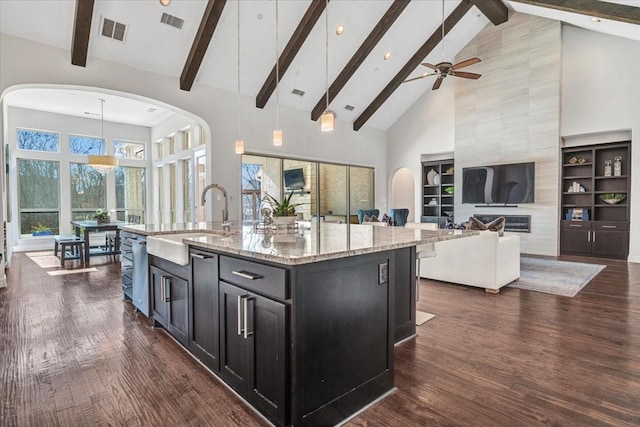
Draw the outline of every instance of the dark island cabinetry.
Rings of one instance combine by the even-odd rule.
[[[629,141],[605,144],[564,148],[562,152],[561,204],[560,253],[565,254],[625,259],[628,257],[629,241],[631,162],[631,145]]]
[[[415,334],[415,296],[413,292],[415,247],[410,247],[296,265],[282,264],[242,257],[191,246],[189,266],[180,266],[153,255],[149,256],[154,324],[162,326],[197,358],[275,425],[335,425],[393,389],[393,343]]]

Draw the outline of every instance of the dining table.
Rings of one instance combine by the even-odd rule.
[[[106,246],[102,249],[91,251],[89,236],[91,233],[102,232],[115,231],[116,235],[116,241],[119,237],[120,231],[119,227],[128,223],[124,221],[113,221],[105,223],[99,222],[95,220],[75,220],[70,222],[75,229],[75,235],[84,239],[84,258],[85,263],[89,263],[90,256],[107,255],[114,255],[119,253],[117,246],[110,250]]]

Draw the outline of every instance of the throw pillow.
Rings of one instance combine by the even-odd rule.
[[[503,236],[504,232],[505,222],[506,222],[504,217],[499,217],[487,224],[474,217],[470,217],[467,225],[467,229],[474,230],[482,231],[486,230],[491,231],[498,232],[499,236]]]

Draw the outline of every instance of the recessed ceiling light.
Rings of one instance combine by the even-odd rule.
[[[599,18],[595,17],[591,17],[590,20],[593,22],[597,23],[601,21]]]
[[[343,24],[341,24],[336,27],[336,34],[338,35],[342,35],[344,33],[345,27]]]
[[[170,4],[171,0],[159,0],[162,6],[168,6]]]
[[[264,14],[260,13],[257,15],[257,19],[259,20],[262,20],[263,19],[263,15]]]
[[[390,52],[386,52],[383,57],[385,61],[386,60],[389,60],[391,58],[391,54]]]
[[[428,76],[429,73],[428,72],[424,72],[422,75],[422,77],[424,77]]]

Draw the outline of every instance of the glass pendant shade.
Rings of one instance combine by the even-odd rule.
[[[244,140],[240,139],[236,139],[235,142],[235,154],[244,154],[245,150],[244,144]]]
[[[277,129],[273,131],[273,145],[276,146],[282,146],[283,142],[283,135],[282,130]]]
[[[111,170],[117,167],[118,163],[117,158],[113,156],[103,155],[88,155],[88,161],[89,165],[97,169],[106,171]]]
[[[324,132],[333,131],[334,129],[334,115],[333,113],[329,111],[325,111],[321,116],[320,118],[321,122],[321,131]]]

